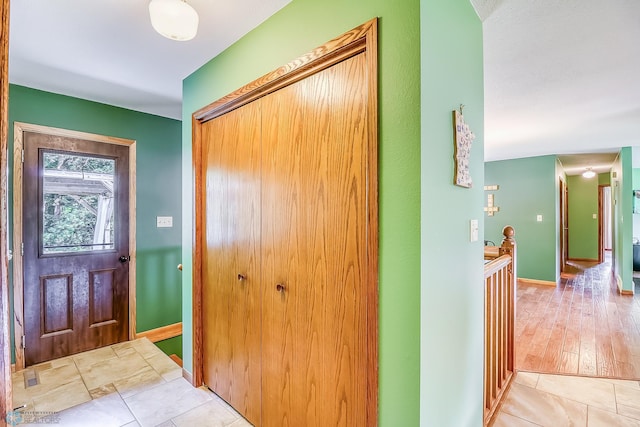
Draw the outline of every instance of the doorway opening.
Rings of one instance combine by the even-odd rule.
[[[19,370],[36,363],[134,338],[136,329],[135,276],[135,141],[131,140],[22,123],[14,125],[13,248],[14,256],[13,287],[15,368]]]

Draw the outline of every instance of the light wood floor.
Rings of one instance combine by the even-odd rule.
[[[516,312],[516,369],[546,373],[556,373],[630,379],[640,379],[640,296],[620,296],[611,277],[611,263],[607,261],[601,264],[582,262],[570,262],[568,270],[557,287],[523,284],[518,285]]]

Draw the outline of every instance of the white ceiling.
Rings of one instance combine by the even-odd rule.
[[[485,78],[485,160],[492,160],[550,154],[598,151],[607,148],[640,145],[640,8],[639,0],[474,0],[479,16],[483,17]]]
[[[178,42],[164,38],[152,29],[149,18],[148,0],[12,0],[10,20],[10,57],[9,66],[10,82],[21,85],[91,100],[176,119],[181,119],[182,80],[292,0],[188,0],[199,13],[200,25],[196,38],[187,42]]]
[[[640,0],[471,0],[483,22],[485,70],[485,160],[493,160],[540,155],[611,151],[623,146],[640,146]],[[184,42],[169,41],[153,31],[148,18],[148,0],[11,0],[10,82],[168,117],[180,119],[182,79],[287,4],[291,0],[188,0],[200,14],[200,28],[195,40]]]

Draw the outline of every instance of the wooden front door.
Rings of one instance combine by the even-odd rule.
[[[26,366],[127,340],[128,335],[129,217],[129,147],[34,132],[24,132],[23,199],[24,325],[23,341]]]

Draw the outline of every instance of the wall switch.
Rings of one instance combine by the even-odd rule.
[[[157,222],[156,224],[157,228],[171,228],[173,225],[173,217],[171,216],[157,216]]]
[[[477,219],[473,219],[471,220],[470,221],[470,241],[473,242],[478,241],[479,228]]]
[[[594,213],[592,216],[593,219],[597,219],[597,214]]]
[[[543,220],[543,216],[539,214],[536,217],[536,221],[538,222],[542,222]]]

